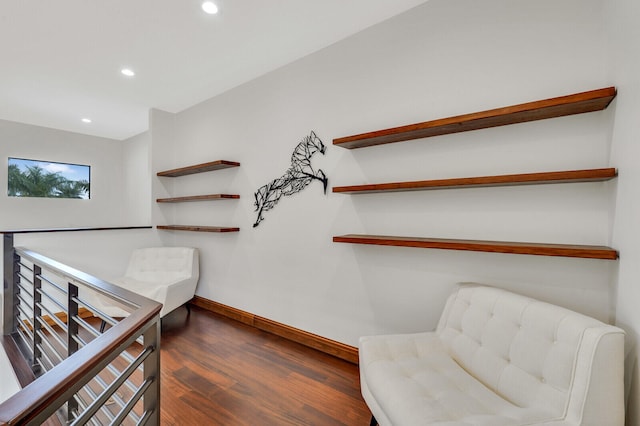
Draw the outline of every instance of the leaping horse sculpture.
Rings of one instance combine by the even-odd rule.
[[[263,219],[263,212],[270,210],[276,205],[282,196],[288,196],[300,191],[310,184],[314,180],[320,180],[323,184],[325,194],[326,192],[328,183],[328,179],[322,169],[314,170],[311,164],[311,158],[317,151],[324,155],[326,147],[313,131],[307,136],[296,146],[291,157],[291,165],[287,170],[284,175],[259,188],[254,195],[255,199],[255,210],[257,213],[257,218],[252,227],[257,227]]]

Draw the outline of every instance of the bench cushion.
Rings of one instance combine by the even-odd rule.
[[[447,349],[435,333],[413,334],[363,337],[360,342],[360,367],[368,389],[392,425],[436,425],[441,426],[466,425],[489,426],[526,425],[548,419],[553,416],[550,412],[533,407],[521,408],[500,397],[463,369],[451,357]]]

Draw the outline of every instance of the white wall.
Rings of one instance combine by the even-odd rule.
[[[123,141],[102,138],[7,121],[0,120],[0,160],[5,165],[0,168],[0,230],[44,228],[142,226],[149,226],[151,221],[150,139],[148,133]],[[75,267],[103,278],[111,278],[122,274],[132,248],[160,244],[155,230],[110,231],[43,234],[15,234],[15,244],[35,250]],[[91,165],[91,200],[38,198],[19,198],[7,196],[7,157],[13,157]]]
[[[123,211],[124,219],[129,226],[142,226],[151,224],[151,208],[152,204],[151,195],[150,150],[151,136],[148,131],[123,141],[122,168],[123,166]]]
[[[254,230],[253,191],[286,172],[293,147],[313,129],[328,147],[326,155],[315,155],[313,165],[323,169],[333,185],[604,167],[608,166],[614,107],[602,112],[352,151],[332,146],[332,138],[610,86],[614,83],[607,71],[601,0],[539,1],[535,2],[511,1],[435,0],[179,114],[151,111],[153,197],[223,192],[240,193],[239,201],[191,203],[153,207],[154,223],[241,226],[238,234],[167,232],[164,242],[201,248],[201,280],[196,294],[355,346],[362,334],[433,329],[448,292],[456,282],[472,280],[505,287],[608,320],[613,316],[616,262],[332,244],[332,235],[363,233],[608,245],[611,239],[611,206],[615,183],[582,184],[438,191],[354,196],[326,193],[317,181],[295,196],[284,198]],[[219,159],[241,161],[240,168],[170,179],[154,177],[157,171]]]
[[[629,0],[605,2],[605,21],[607,25],[610,57],[607,58],[611,68],[612,79],[620,90],[617,101],[611,160],[612,165],[619,167],[620,173],[615,202],[613,243],[621,250],[618,280],[616,322],[627,331],[626,351],[627,385],[632,389],[629,393],[627,425],[640,425],[640,374],[638,370],[638,346],[640,331],[640,311],[637,306],[640,299],[640,287],[637,280],[640,275],[640,224],[638,219],[640,214],[640,197],[638,193],[640,182],[640,146],[638,139],[640,132],[640,122],[638,118],[640,114],[640,28],[637,21],[640,16],[640,6],[637,2]]]
[[[6,229],[95,226],[98,221],[104,226],[115,226],[123,223],[122,195],[123,181],[122,157],[123,153],[122,142],[113,140],[24,124],[0,120],[0,159],[3,165],[0,169],[0,207],[2,214],[0,221],[0,228]],[[12,157],[87,165],[91,165],[91,200],[9,197],[7,193],[7,157]]]

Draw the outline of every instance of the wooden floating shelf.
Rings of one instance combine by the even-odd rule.
[[[241,229],[237,227],[226,227],[204,226],[175,225],[158,225],[156,229],[163,230],[171,230],[184,231],[203,232],[224,233],[231,232],[237,232]]]
[[[172,177],[176,177],[199,173],[207,172],[240,166],[240,163],[231,161],[223,160],[219,160],[211,162],[195,165],[159,172],[158,171],[157,176]]]
[[[616,96],[615,86],[596,90],[506,107],[441,119],[392,128],[335,139],[332,144],[350,149],[411,140],[435,136],[481,129],[583,113],[604,110]]]
[[[468,240],[386,236],[352,234],[332,237],[334,242],[391,246],[437,249],[471,251],[528,255],[552,256],[610,260],[618,260],[618,252],[611,248],[603,246],[573,245],[549,244],[518,242],[511,242]]]
[[[371,184],[350,186],[341,186],[332,188],[334,193],[351,193],[355,194],[410,191],[444,189],[523,185],[565,183],[588,182],[598,182],[614,179],[617,175],[617,170],[613,168],[578,170],[506,175],[460,178],[392,183]]]
[[[199,195],[178,197],[168,198],[160,198],[156,199],[156,202],[161,203],[172,203],[187,202],[202,201],[219,200],[234,199],[238,199],[241,197],[236,194],[211,194],[207,195]]]

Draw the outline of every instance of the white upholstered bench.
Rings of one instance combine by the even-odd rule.
[[[162,317],[189,301],[194,297],[199,278],[199,254],[198,249],[189,247],[151,247],[133,250],[125,274],[110,281],[116,285],[159,302],[163,305],[159,315]],[[129,312],[101,296],[90,295],[86,296],[98,310],[113,318],[129,316]],[[101,327],[103,331],[105,324],[104,320]]]
[[[403,426],[415,425],[460,426],[573,425],[606,426],[622,426],[624,421],[623,360],[624,332],[618,328],[563,308],[495,288],[472,284],[465,284],[458,287],[448,299],[435,332],[362,337],[359,346],[361,385],[363,396],[373,415],[372,424]]]
[[[151,247],[133,250],[125,275],[112,281],[117,285],[147,297],[163,304],[160,316],[163,317],[178,307],[184,304],[193,298],[199,278],[199,254],[197,248],[185,247]]]

